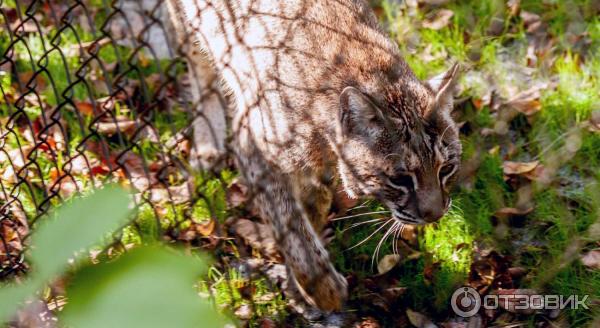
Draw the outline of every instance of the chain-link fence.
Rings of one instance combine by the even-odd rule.
[[[3,31],[1,43],[2,99],[2,161],[2,225],[0,261],[2,277],[24,271],[23,249],[30,226],[54,205],[76,193],[113,180],[129,185],[137,195],[136,202],[140,209],[138,216],[155,219],[157,223],[147,222],[156,235],[170,234],[192,218],[191,210],[198,201],[203,200],[202,210],[215,210],[209,195],[202,193],[200,180],[209,181],[208,173],[195,178],[189,165],[191,123],[198,114],[188,97],[188,76],[185,64],[178,52],[166,10],[160,1],[3,1],[1,8]],[[206,217],[215,217],[207,212]],[[137,232],[135,238],[142,238]]]

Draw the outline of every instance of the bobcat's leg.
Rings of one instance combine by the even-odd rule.
[[[347,296],[347,285],[345,280],[334,268],[318,234],[313,227],[307,214],[300,201],[295,195],[291,182],[291,176],[277,173],[277,169],[264,160],[258,151],[254,151],[251,145],[245,144],[243,152],[238,152],[236,160],[251,187],[256,208],[260,211],[262,216],[269,220],[273,228],[276,241],[280,246],[293,280],[296,281],[298,289],[308,303],[324,311],[333,311],[340,310]]]
[[[174,36],[174,47],[185,60],[188,67],[189,86],[191,99],[186,99],[191,101],[194,108],[193,135],[193,143],[190,158],[190,164],[194,167],[199,167],[203,169],[211,169],[221,163],[225,153],[226,127],[226,113],[227,103],[222,95],[217,73],[207,56],[203,53],[193,33],[189,33],[190,28],[179,0],[167,0],[166,4]]]
[[[212,65],[205,56],[200,53],[199,49],[193,49],[187,54],[191,57],[186,58],[188,62],[193,103],[196,108],[196,116],[193,122],[193,143],[190,158],[191,165],[195,167],[199,167],[203,169],[211,169],[221,165],[225,154],[226,124],[226,102],[222,96],[219,88],[217,75]]]
[[[331,229],[326,229],[329,219],[329,214],[334,195],[333,190],[335,186],[333,179],[322,179],[310,181],[303,180],[302,177],[295,177],[295,181],[304,181],[303,187],[299,188],[300,193],[296,196],[301,199],[310,221],[314,229],[320,236],[325,245],[329,243],[333,237]]]

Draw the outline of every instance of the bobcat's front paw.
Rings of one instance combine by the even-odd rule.
[[[314,278],[309,280],[300,275],[298,282],[298,289],[305,299],[310,305],[314,306],[323,311],[328,312],[338,311],[342,309],[344,303],[348,297],[347,284],[346,279],[336,271],[330,263],[326,269],[326,270],[320,272],[320,275],[315,274]]]

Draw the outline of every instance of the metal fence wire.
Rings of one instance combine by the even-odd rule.
[[[31,226],[54,206],[76,194],[109,182],[116,182],[130,187],[134,193],[138,212],[133,225],[118,233],[110,250],[125,250],[129,247],[156,238],[211,249],[227,239],[227,232],[220,229],[226,218],[226,188],[235,182],[230,163],[222,156],[212,161],[211,170],[205,169],[195,156],[194,137],[212,132],[212,127],[197,121],[205,119],[200,103],[223,106],[224,102],[217,89],[192,79],[206,81],[208,77],[194,75],[187,65],[194,44],[173,27],[165,3],[156,0],[134,1],[10,1],[0,1],[2,32],[0,43],[1,102],[0,177],[0,279],[25,273],[29,267],[23,256]]]
[[[212,106],[221,110],[228,102],[218,88],[218,78],[205,76],[195,57],[200,56],[194,39],[172,23],[174,19],[163,0],[68,0],[0,0],[0,89],[2,93],[0,102],[0,281],[27,273],[29,267],[24,255],[30,230],[53,207],[75,195],[110,182],[128,186],[133,193],[137,209],[135,222],[116,234],[107,252],[122,252],[134,245],[158,239],[216,251],[219,259],[218,273],[212,272],[212,282],[226,281],[224,288],[235,294],[218,301],[222,305],[244,296],[244,288],[257,288],[230,277],[231,270],[244,275],[244,279],[255,278],[254,269],[265,282],[260,286],[276,292],[275,285],[282,283],[285,272],[282,265],[264,265],[259,258],[240,264],[228,244],[235,236],[230,230],[256,230],[255,222],[250,220],[232,220],[227,217],[236,206],[242,213],[237,216],[253,216],[237,205],[247,202],[246,186],[238,183],[230,154],[220,152],[199,158],[198,152],[208,152],[193,140],[228,131],[224,121],[218,119],[216,128],[207,123]],[[257,232],[249,244],[261,244],[261,232]],[[250,248],[235,250],[250,256]],[[267,301],[281,296],[266,293]],[[270,251],[273,258],[279,257],[271,244]],[[260,306],[252,309],[260,312]]]
[[[158,220],[156,233],[161,235],[177,228],[183,221],[191,219],[191,213],[175,207],[181,204],[193,204],[202,198],[208,201],[209,197],[194,189],[193,176],[189,169],[190,133],[191,122],[197,114],[186,97],[186,68],[176,49],[164,6],[158,1],[0,1],[2,30],[0,67],[2,80],[1,121],[1,207],[0,278],[27,270],[23,257],[23,250],[30,226],[54,205],[76,193],[113,180],[130,185],[137,193],[139,216],[151,216]]]

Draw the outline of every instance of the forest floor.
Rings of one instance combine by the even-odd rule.
[[[336,267],[348,279],[351,296],[343,315],[357,327],[437,326],[452,327],[513,326],[600,326],[600,42],[600,1],[515,0],[505,1],[384,0],[371,2],[385,29],[398,44],[417,77],[425,79],[444,71],[457,61],[463,67],[454,115],[460,126],[464,159],[451,210],[437,225],[405,228],[401,235],[386,235],[381,223],[390,215],[374,201],[361,202],[332,219],[337,238],[328,246]],[[175,172],[169,160],[189,154],[189,142],[179,132],[189,126],[188,117],[175,100],[162,72],[168,70],[173,78],[184,72],[180,65],[170,65],[168,59],[154,61],[122,44],[113,48],[101,45],[97,56],[102,63],[119,63],[102,69],[123,73],[133,81],[123,87],[125,96],[106,98],[110,93],[99,76],[88,85],[72,81],[80,60],[78,51],[99,37],[83,26],[58,31],[45,19],[45,37],[30,24],[25,41],[13,44],[6,34],[0,35],[0,56],[9,47],[16,51],[9,61],[0,61],[2,144],[0,167],[2,190],[13,188],[21,206],[10,208],[19,223],[3,224],[0,258],[4,277],[9,254],[24,249],[19,236],[27,234],[46,199],[52,205],[105,179],[119,181],[141,192],[137,220],[114,237],[117,241],[107,254],[108,258],[137,245],[164,240],[182,245],[195,252],[208,250],[219,259],[199,284],[200,294],[211,295],[219,306],[249,326],[304,325],[306,320],[294,314],[275,283],[282,276],[280,258],[272,246],[261,244],[254,228],[263,229],[244,206],[246,196],[234,170],[225,170],[216,175],[194,171],[192,183],[187,175]],[[451,296],[460,286],[470,286],[483,296],[499,294],[589,295],[586,308],[558,310],[520,310],[511,305],[481,311],[466,320],[451,309]],[[47,109],[60,107],[60,119],[48,124]],[[53,46],[76,50],[58,53],[44,39],[60,33]],[[128,56],[135,56],[137,70],[123,72]],[[27,104],[17,115],[9,105],[19,99]],[[137,105],[158,95],[162,100],[141,109]],[[9,14],[16,4],[10,0],[0,4]],[[24,176],[24,171],[33,157],[37,168]],[[44,74],[35,74],[37,62],[45,61]],[[99,106],[110,109],[112,116],[98,115]],[[45,297],[49,303],[60,295],[50,291]],[[100,21],[107,15],[98,9],[95,18]],[[1,18],[12,25],[17,15]],[[88,126],[94,126],[95,135],[88,139]],[[59,127],[69,126],[68,137]],[[91,1],[100,9],[101,1]]]
[[[454,62],[460,63],[464,69],[454,117],[460,122],[464,153],[460,181],[453,197],[453,209],[439,224],[415,230],[415,235],[400,242],[400,256],[383,256],[376,268],[386,270],[398,263],[390,272],[376,276],[371,270],[371,259],[380,237],[349,251],[344,249],[358,243],[377,228],[366,225],[355,227],[350,225],[370,217],[353,218],[339,222],[340,240],[331,251],[339,266],[359,284],[351,295],[374,295],[380,302],[368,302],[358,297],[357,308],[369,311],[381,323],[402,325],[402,319],[418,326],[419,315],[398,313],[408,308],[435,322],[445,322],[444,326],[453,326],[450,298],[458,286],[469,285],[484,295],[499,292],[574,295],[589,295],[590,309],[555,311],[524,311],[510,308],[480,312],[483,325],[596,326],[599,321],[600,277],[598,257],[600,218],[600,130],[600,3],[592,1],[526,1],[384,1],[377,9],[386,28],[399,44],[409,64],[420,78],[425,79],[446,69]],[[392,243],[388,242],[378,251],[382,254],[393,254]],[[400,304],[393,302],[398,292],[402,293]],[[393,291],[391,300],[387,292],[390,287]],[[391,313],[384,320],[380,313]]]

